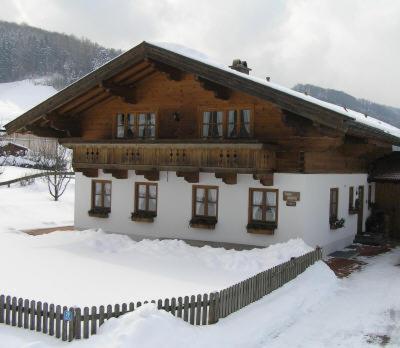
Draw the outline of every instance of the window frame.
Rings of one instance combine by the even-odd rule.
[[[192,185],[192,217],[190,221],[190,227],[199,228],[214,229],[217,222],[218,222],[219,204],[219,187],[214,185]],[[204,211],[207,211],[207,215],[200,215],[196,214],[197,192],[198,189],[205,189],[205,198],[206,196]],[[215,216],[210,216],[208,213],[209,194],[209,190],[213,189],[217,190],[216,191],[216,207]]]
[[[132,214],[132,220],[137,221],[144,221],[147,219],[152,220],[147,222],[152,222],[157,215],[158,207],[158,183],[152,182],[135,182],[134,212]],[[146,186],[146,194],[145,199],[146,205],[146,209],[144,210],[139,209],[139,186]],[[156,192],[155,196],[156,206],[155,211],[149,209],[150,193],[149,195],[150,186],[155,186]]]
[[[112,199],[112,181],[110,180],[102,180],[94,179],[93,181],[92,179],[91,192],[91,211],[90,209],[89,214],[90,216],[99,217],[108,217],[108,215],[111,211]],[[101,206],[96,206],[96,184],[101,184]],[[104,206],[105,196],[109,196],[110,198],[110,207],[106,207]],[[104,192],[106,192],[105,187],[106,184],[110,184],[110,193],[109,195]]]
[[[202,106],[198,108],[199,116],[199,138],[206,140],[242,140],[251,139],[254,135],[254,105],[243,104],[245,105],[236,105],[216,107],[214,106]],[[244,137],[236,136],[232,137],[228,136],[229,116],[229,111],[236,111],[237,113],[239,122],[237,126],[238,128],[238,132],[240,132],[240,123],[241,125],[240,112],[243,110],[250,110],[249,131],[249,136]],[[222,135],[217,137],[204,136],[203,132],[204,120],[204,112],[222,112]]]
[[[158,138],[158,115],[157,111],[149,110],[141,110],[139,111],[117,112],[114,119],[113,136],[114,139],[121,140],[137,139],[142,140],[152,140]],[[140,128],[139,120],[141,113],[146,115],[150,114],[154,114],[154,136],[139,136],[139,126]],[[124,119],[123,125],[124,129],[124,136],[119,138],[118,133],[119,125],[118,120],[119,115],[123,115]],[[129,116],[133,117],[133,136],[128,136],[127,134],[129,129],[131,129],[129,121],[128,123]],[[149,129],[149,125],[145,125],[145,129]]]
[[[279,211],[279,189],[265,188],[249,188],[248,203],[248,220],[247,231],[251,233],[273,234],[275,229],[278,227]],[[254,205],[253,202],[254,192],[262,192],[262,220],[257,220],[253,219],[253,208],[260,205]],[[268,207],[275,207],[275,221],[266,221],[266,214]],[[276,197],[274,206],[268,204],[267,200],[267,196],[268,192],[274,192]]]
[[[337,187],[333,188],[330,188],[329,210],[329,221],[331,225],[334,221],[338,221],[338,217],[339,199],[339,188]],[[335,214],[332,214],[332,207],[334,203],[336,205],[335,210]],[[336,201],[337,202],[333,203],[333,193],[335,193],[336,197]]]

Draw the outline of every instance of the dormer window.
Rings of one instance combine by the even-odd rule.
[[[124,139],[137,138],[155,138],[156,132],[156,113],[146,113],[128,113],[127,114],[119,113],[117,114],[116,123],[116,138]]]
[[[252,113],[250,108],[226,108],[228,109],[216,110],[206,110],[202,112],[202,124],[201,133],[203,138],[247,138],[251,137],[252,131]]]

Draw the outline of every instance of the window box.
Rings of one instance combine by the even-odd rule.
[[[190,227],[194,228],[211,229],[215,229],[215,226],[217,222],[217,219],[214,217],[193,217],[190,221]]]
[[[109,217],[110,209],[102,208],[95,208],[88,211],[89,216],[93,217],[102,218],[107,218]]]
[[[131,219],[132,221],[141,222],[145,222],[150,223],[154,222],[154,218],[157,216],[156,212],[142,211],[138,211],[136,212],[132,212],[131,215]]]
[[[259,234],[272,235],[274,234],[274,230],[277,228],[277,224],[274,222],[256,222],[252,221],[254,222],[249,223],[246,227],[248,233]]]
[[[348,212],[350,215],[357,214],[358,214],[358,209],[354,207],[350,207]]]
[[[335,230],[341,228],[343,228],[345,223],[345,219],[342,218],[338,220],[337,218],[333,218],[335,219],[330,219],[329,224],[330,222],[330,228],[331,230]]]

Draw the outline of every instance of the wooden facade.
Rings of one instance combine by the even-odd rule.
[[[74,150],[73,165],[76,171],[82,171],[85,175],[96,176],[96,170],[103,169],[110,171],[117,177],[125,177],[124,171],[131,169],[144,172],[156,179],[159,170],[171,170],[191,182],[197,182],[198,172],[214,172],[226,182],[234,184],[237,173],[250,173],[266,185],[272,184],[271,176],[276,172],[301,173],[366,173],[370,162],[390,151],[394,137],[360,125],[332,111],[257,84],[236,74],[212,67],[149,44],[143,43],[130,51],[69,87],[6,126],[7,131],[28,131],[40,136],[53,136]],[[235,110],[239,113],[244,109],[249,116],[246,137],[230,137],[228,114]],[[140,120],[134,115],[150,115],[154,115],[155,127],[151,137],[137,137],[138,127],[132,124]],[[218,137],[204,137],[204,112],[218,112]],[[131,115],[132,125],[131,137],[118,138],[118,115]]]

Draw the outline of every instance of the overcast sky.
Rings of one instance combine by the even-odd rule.
[[[230,64],[233,58],[245,59],[253,70],[252,74],[263,77],[271,76],[272,81],[291,87],[298,82],[315,84],[325,87],[343,90],[356,96],[395,106],[400,106],[400,0],[253,0],[231,0],[227,1],[209,0],[160,0],[156,1],[146,0],[1,0],[0,19],[27,24],[51,30],[88,38],[108,47],[127,49],[145,40],[179,43],[196,49],[225,64]]]

